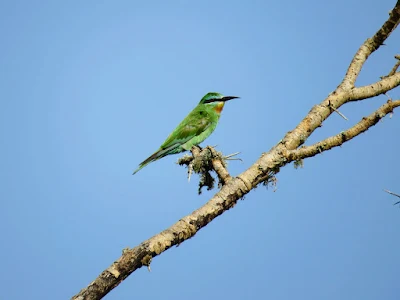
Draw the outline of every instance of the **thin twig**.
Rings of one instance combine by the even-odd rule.
[[[399,195],[388,190],[384,189],[384,191],[392,195],[400,198],[400,195]],[[397,202],[392,205],[396,205],[400,203],[400,201]]]
[[[395,55],[395,59],[397,59],[397,62],[396,63],[388,75],[389,76],[394,75],[399,67],[400,65],[400,55]]]
[[[399,195],[388,190],[384,189],[384,191],[390,194],[400,198],[400,195]]]
[[[227,160],[238,160],[243,162],[244,161],[240,158],[231,158],[233,157],[241,153],[242,152],[237,152],[230,154],[226,156],[224,156],[224,159]]]
[[[338,110],[331,105],[330,107],[344,119],[347,121],[349,119],[345,116]]]

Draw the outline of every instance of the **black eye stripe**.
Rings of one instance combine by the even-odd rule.
[[[205,100],[204,103],[209,103],[221,101],[220,99],[207,99],[209,100]]]

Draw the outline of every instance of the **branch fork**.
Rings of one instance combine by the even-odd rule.
[[[179,159],[177,163],[180,165],[186,165],[188,168],[188,180],[190,181],[191,176],[193,172],[200,175],[199,189],[198,191],[200,195],[203,187],[207,187],[207,190],[211,190],[214,186],[215,180],[212,176],[210,172],[214,170],[217,175],[218,179],[218,187],[221,187],[227,183],[232,178],[227,170],[227,160],[232,160],[232,156],[239,154],[237,153],[232,154],[224,157],[221,152],[216,151],[214,147],[208,146],[202,149],[197,146],[191,148],[192,156],[186,155]]]

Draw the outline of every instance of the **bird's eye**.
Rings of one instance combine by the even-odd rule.
[[[199,113],[200,115],[204,115],[202,114],[205,112],[201,111]]]

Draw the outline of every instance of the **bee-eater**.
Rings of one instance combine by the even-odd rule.
[[[204,141],[215,129],[219,120],[221,112],[223,109],[225,102],[240,97],[232,96],[223,96],[221,93],[211,92],[205,95],[200,101],[199,103],[186,117],[167,138],[157,151],[141,163],[138,168],[132,173],[134,174],[150,163],[168,155],[187,151]]]

